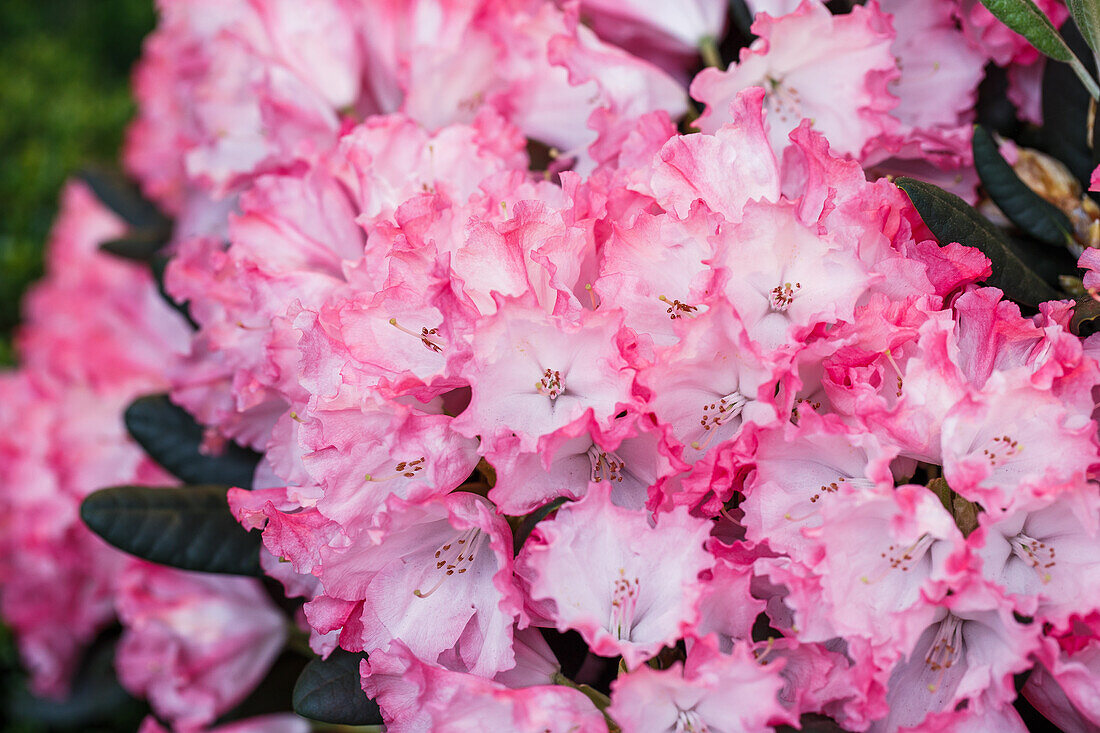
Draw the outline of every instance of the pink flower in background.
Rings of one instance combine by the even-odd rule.
[[[245,697],[265,674],[282,647],[286,635],[285,620],[255,579],[185,572],[134,561],[121,572],[117,611],[125,631],[115,659],[121,682],[131,693],[148,697],[155,711],[183,730],[199,730]]]

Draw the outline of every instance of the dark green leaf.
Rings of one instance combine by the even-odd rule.
[[[221,484],[243,488],[251,488],[253,473],[260,458],[259,454],[228,441],[219,455],[204,455],[199,449],[203,439],[203,428],[182,408],[172,403],[165,394],[145,396],[132,403],[125,412],[125,424],[131,435],[156,462],[187,484]]]
[[[800,721],[800,726],[798,729],[785,725],[778,726],[776,729],[777,733],[795,733],[795,731],[801,731],[801,733],[844,733],[845,729],[832,719],[822,715],[816,714],[806,714],[801,716]]]
[[[248,532],[238,524],[230,512],[226,498],[227,486],[202,485],[171,488],[124,486],[102,489],[87,496],[81,505],[81,517],[89,528],[109,543],[122,550],[152,562],[187,570],[242,575],[261,575],[259,563],[260,534]]]
[[[100,250],[120,258],[145,263],[149,262],[167,243],[167,237],[161,232],[145,230],[135,230],[126,236],[101,243],[99,247]]]
[[[165,274],[170,258],[162,252],[157,252],[148,260],[159,293],[165,302],[182,315],[193,329],[198,330],[199,326],[192,318],[186,303],[177,302],[167,291],[165,285]]]
[[[96,724],[129,721],[136,727],[147,707],[130,696],[120,685],[114,672],[114,658],[117,630],[110,636],[101,637],[89,650],[74,677],[69,695],[61,700],[40,698],[33,695],[20,683],[7,692],[10,715],[15,719],[43,724],[55,730],[73,730],[86,731]]]
[[[1032,0],[981,0],[982,4],[995,16],[1011,29],[1023,36],[1038,50],[1048,56],[1059,61],[1068,62],[1075,57],[1045,14],[1038,8]]]
[[[1094,53],[1100,48],[1100,0],[1067,0],[1067,5],[1077,26],[1085,40]]]
[[[513,539],[514,545],[514,554],[518,554],[523,545],[537,524],[544,519],[552,512],[566,502],[566,497],[559,497],[535,510],[524,517],[515,530]]]
[[[1064,293],[1060,278],[1070,273],[1076,274],[1078,271],[1075,258],[1067,247],[1055,248],[1028,238],[1006,235],[1009,249],[1037,275],[1050,286],[1061,293]]]
[[[1081,335],[1096,331],[1096,319],[1100,317],[1100,303],[1088,293],[1077,299],[1074,314],[1071,320],[1071,329],[1074,334]]]
[[[976,106],[977,122],[989,129],[1011,139],[1019,139],[1022,125],[1017,116],[1017,109],[1008,96],[1008,76],[1006,70],[990,62],[985,68],[984,76],[978,90],[978,98]]]
[[[120,173],[103,169],[86,169],[80,173],[80,177],[92,190],[100,201],[115,213],[133,229],[139,230],[167,232],[170,228],[169,222],[160,212],[156,206],[143,197],[135,185]]]
[[[975,126],[972,143],[975,166],[983,186],[993,201],[1010,220],[1026,233],[1040,241],[1053,246],[1064,246],[1071,237],[1072,226],[1067,216],[1055,206],[1041,197],[1019,178],[1009,163],[1002,157],[992,136],[987,130],[980,126]]]
[[[730,16],[736,29],[741,33],[751,37],[751,33],[750,28],[754,19],[754,15],[748,6],[745,0],[730,0]]]
[[[291,704],[292,693],[297,680],[307,663],[307,659],[300,653],[295,651],[285,650],[275,661],[265,677],[244,699],[228,712],[219,717],[209,728],[214,731],[221,725],[249,718],[276,713],[288,713],[292,711]]]
[[[1061,298],[1060,294],[1037,275],[1010,249],[1005,235],[962,199],[931,184],[904,177],[896,180],[896,184],[906,192],[924,221],[942,245],[953,242],[979,248],[992,261],[992,274],[986,283],[1002,290],[1007,298],[1034,307],[1044,301]]]
[[[342,725],[381,725],[383,721],[377,704],[368,698],[361,687],[360,662],[367,656],[337,648],[326,660],[316,659],[308,663],[295,685],[292,697],[293,710],[301,716],[323,722]]]

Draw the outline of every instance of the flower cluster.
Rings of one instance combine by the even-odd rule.
[[[157,712],[142,730],[203,730],[240,701],[264,675],[288,634],[281,613],[256,580],[184,572],[125,558],[78,523],[79,500],[102,485],[173,483],[126,438],[119,415],[135,396],[165,390],[207,429],[206,451],[230,440],[263,454],[251,487],[228,490],[228,506],[241,526],[262,533],[261,565],[302,608],[296,619],[315,654],[363,653],[359,682],[392,731],[762,731],[818,714],[849,730],[1024,730],[1015,679],[1035,710],[1068,730],[1100,727],[1094,692],[1100,670],[1100,504],[1095,388],[1100,387],[1100,338],[1074,335],[1072,301],[1053,299],[1027,311],[986,285],[997,264],[967,242],[938,241],[888,173],[917,176],[978,200],[971,139],[978,84],[998,66],[1021,118],[1038,121],[1041,56],[973,0],[874,0],[837,15],[819,1],[752,0],[751,40],[727,69],[699,65],[733,34],[725,0],[552,2],[548,0],[167,0],[134,79],[140,112],[129,133],[124,161],[147,195],[176,218],[163,289],[191,315],[194,331],[162,301],[149,273],[94,249],[126,229],[78,183],[67,189],[47,281],[29,298],[20,370],[0,380],[0,502],[4,503],[3,606],[42,692],[60,691],[81,647],[116,614],[124,627],[117,658],[121,682]],[[218,730],[298,730],[299,721],[277,717]],[[1060,24],[1068,12],[1053,0],[1039,4]]]

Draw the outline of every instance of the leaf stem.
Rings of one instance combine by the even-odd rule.
[[[1075,56],[1070,60],[1070,65],[1073,70],[1094,100],[1100,100],[1100,88],[1097,84],[1081,61]]]

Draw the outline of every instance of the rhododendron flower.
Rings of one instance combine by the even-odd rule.
[[[890,47],[895,37],[887,18],[876,5],[854,8],[849,15],[832,16],[823,4],[807,0],[794,12],[777,18],[759,14],[751,29],[759,38],[728,70],[706,69],[691,83],[691,95],[708,107],[698,121],[702,131],[714,133],[728,119],[730,103],[737,92],[751,86],[763,86],[770,130],[769,139],[776,151],[785,147],[787,135],[804,119],[812,119],[815,127],[826,135],[837,152],[859,158],[869,141],[896,128],[897,122],[889,113],[898,102],[886,87],[898,74]]]
[[[511,689],[483,678],[426,665],[400,643],[395,643],[387,649],[373,653],[361,666],[363,687],[369,696],[379,702],[388,731],[418,731],[422,730],[459,731],[487,728],[525,733],[567,733],[603,733],[608,729],[604,718],[588,698],[579,691],[561,686],[540,685]]]
[[[306,615],[314,629],[323,634],[341,628],[341,647],[369,651],[387,648],[394,639],[408,646],[419,658],[488,677],[515,665],[511,641],[512,625],[519,612],[519,596],[512,577],[512,554],[509,528],[482,497],[463,491],[439,498],[407,503],[392,495],[373,523],[361,521],[347,525],[348,541],[337,538],[321,551],[319,578],[325,592],[306,606]]]
[[[706,522],[689,516],[684,508],[656,517],[656,527],[649,524],[647,513],[613,506],[604,484],[595,484],[581,501],[561,507],[554,519],[539,525],[517,559],[517,571],[527,584],[531,607],[528,612],[537,624],[577,629],[596,653],[610,656],[621,654],[631,669],[689,630],[698,621],[698,602],[701,591],[697,576],[713,564],[713,559],[702,547],[709,527]]]
[[[256,580],[186,572],[135,562],[123,571],[117,611],[126,630],[120,644],[116,663],[122,684],[133,693],[147,696],[158,714],[188,730],[207,725],[246,696],[265,673],[282,647],[286,633],[283,618]]]
[[[1100,730],[1100,541],[1100,335],[1086,336],[1100,280],[1100,254],[1086,246],[1075,272],[1057,247],[1030,248],[1035,222],[1014,209],[970,151],[975,119],[1007,136],[1038,115],[1038,93],[1058,92],[1037,51],[974,0],[755,0],[732,4],[719,0],[161,0],[161,19],[134,77],[139,111],[127,139],[126,166],[174,222],[151,238],[101,180],[66,187],[43,282],[26,299],[15,373],[0,374],[0,604],[39,694],[61,695],[85,647],[121,621],[116,661],[121,682],[153,707],[141,731],[302,731],[303,720],[283,715],[249,720],[240,700],[262,698],[308,633],[313,673],[352,675],[392,731],[758,731],[818,724],[870,732],[1024,730],[1024,698],[1065,730]],[[187,413],[153,437],[127,412],[134,436],[169,465],[159,440],[199,453],[175,468],[187,482],[222,484],[217,467],[241,459],[225,495],[254,561],[273,582],[154,566],[108,547],[79,522],[84,499],[101,486],[140,484],[107,494],[188,500],[128,436],[123,414],[137,396],[166,393]],[[986,226],[949,227],[902,172],[958,192],[1007,233],[1018,263],[988,241]],[[1096,207],[1074,192],[1069,208],[1079,246],[1096,235]],[[1020,289],[1030,267],[1067,298],[1040,303]],[[354,707],[334,692],[331,711],[306,710],[325,696],[295,700],[303,714],[342,717]],[[159,247],[151,264],[108,254],[149,239]],[[1002,120],[997,98],[1004,86],[1020,113]],[[1068,16],[1062,3],[1039,0],[1056,27]],[[1050,123],[1031,138],[1073,138]],[[1016,165],[1022,149],[1005,140],[1002,154]],[[153,275],[167,258],[163,296]]]
[[[539,309],[514,301],[500,303],[498,313],[483,320],[474,334],[472,345],[474,356],[464,370],[473,392],[469,407],[454,421],[454,428],[465,435],[481,435],[484,450],[493,450],[499,441],[514,433],[520,439],[520,450],[533,451],[539,438],[563,427],[590,409],[598,424],[605,427],[620,408],[630,403],[629,389],[633,374],[619,350],[623,316],[615,311],[595,313],[584,311],[576,322],[563,317],[546,318]]]
[[[772,730],[771,725],[782,720],[795,721],[781,707],[776,696],[783,683],[778,673],[783,663],[766,665],[756,659],[744,644],[735,646],[731,654],[722,654],[705,640],[692,645],[685,662],[659,672],[643,666],[617,679],[612,686],[612,703],[607,712],[627,733],[649,731],[730,730],[759,732]]]

